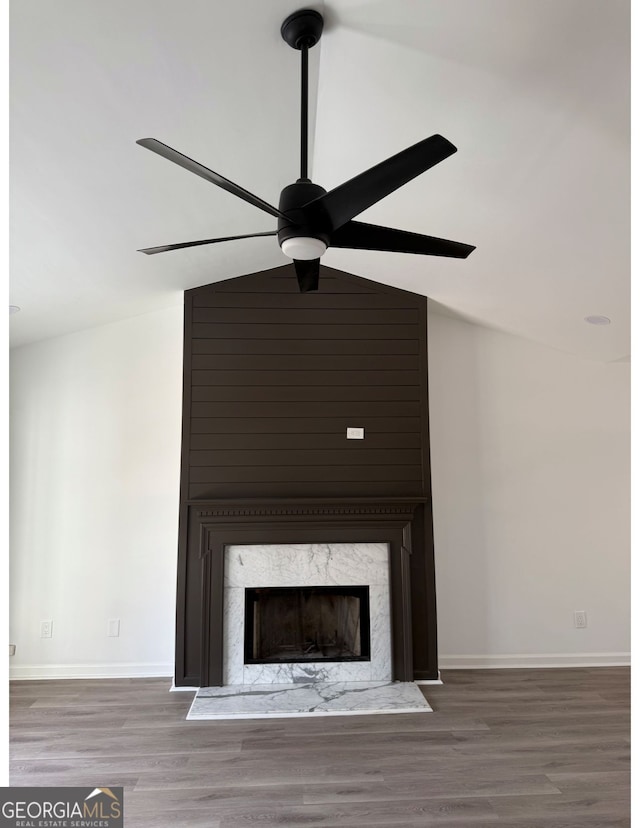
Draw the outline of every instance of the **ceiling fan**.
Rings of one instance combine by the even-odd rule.
[[[319,41],[323,27],[323,16],[315,10],[303,9],[288,16],[281,26],[281,36],[293,48],[301,51],[301,160],[300,179],[282,189],[278,209],[250,192],[154,138],[139,139],[137,143],[277,218],[277,230],[145,248],[139,251],[149,255],[178,249],[241,239],[276,235],[283,253],[292,259],[301,293],[318,290],[320,258],[328,247],[376,250],[460,258],[465,258],[474,250],[474,246],[420,234],[354,221],[354,217],[406,183],[456,152],[456,147],[441,135],[435,134],[398,153],[328,192],[308,179],[308,51]]]

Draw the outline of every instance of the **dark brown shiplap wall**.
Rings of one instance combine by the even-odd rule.
[[[409,293],[382,288],[369,281],[323,267],[319,293],[300,294],[289,266],[189,291],[186,296],[191,363],[190,413],[188,434],[188,499],[241,497],[422,495],[429,493],[429,476],[425,464],[426,411],[422,388],[426,300]],[[365,440],[346,440],[346,426],[365,427]]]
[[[291,265],[186,291],[185,300],[184,394],[176,658],[176,685],[200,684],[203,569],[196,512],[208,503],[315,498],[388,500],[407,497],[417,503],[411,534],[411,619],[414,674],[416,678],[437,678],[437,656],[428,423],[426,298],[322,266],[319,291],[300,295]],[[365,440],[347,440],[346,427],[365,427]]]

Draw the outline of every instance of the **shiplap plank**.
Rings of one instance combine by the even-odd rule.
[[[388,434],[410,433],[420,435],[421,422],[419,416],[371,416],[369,405],[366,413],[358,413],[337,417],[332,415],[302,417],[294,417],[290,414],[272,417],[256,416],[245,416],[250,409],[245,406],[244,414],[236,416],[212,416],[209,412],[191,420],[191,434],[242,435],[277,434],[326,434],[345,435],[347,425],[365,428],[365,434],[369,435],[373,433]]]
[[[418,334],[418,324],[399,325],[395,324],[334,324],[330,323],[307,325],[294,323],[285,325],[265,323],[229,324],[216,324],[194,323],[192,327],[194,337],[199,338],[230,339],[298,339],[308,337],[315,339],[376,339],[380,340],[397,339],[415,339]]]
[[[391,370],[395,371],[408,370],[418,371],[419,365],[419,355],[360,354],[356,355],[335,354],[331,355],[290,354],[282,355],[261,354],[241,355],[197,354],[192,356],[192,369],[197,370],[253,371],[260,370],[301,370],[306,372],[334,370],[371,371]]]
[[[312,339],[313,330],[308,330],[309,338],[302,337],[295,339],[259,339],[247,337],[236,339],[212,339],[192,338],[192,354],[241,354],[256,355],[269,354],[352,355],[365,354],[370,355],[419,354],[419,342],[418,338],[396,339],[352,339],[348,338],[336,339]]]
[[[362,417],[374,417],[417,418],[420,413],[420,406],[418,401],[377,401],[363,402],[343,400],[323,401],[262,402],[258,410],[244,403],[224,402],[211,403],[205,402],[193,402],[191,414],[192,418],[206,417],[227,418],[245,418],[253,414],[261,419],[280,418],[290,419],[295,418],[315,420],[322,417],[341,418],[344,425],[351,424],[346,422],[345,418]],[[300,422],[297,429],[311,429],[309,423]],[[403,425],[399,421],[395,427],[400,430]]]
[[[193,451],[208,451],[237,449],[244,451],[252,451],[256,454],[264,450],[299,449],[303,450],[324,449],[341,449],[351,445],[354,451],[360,451],[362,446],[368,449],[420,449],[421,441],[419,433],[378,432],[366,431],[364,440],[347,440],[345,427],[342,431],[332,434],[322,433],[242,434],[220,434],[192,433],[190,446]]]
[[[266,402],[301,401],[318,401],[322,402],[341,401],[415,401],[420,399],[420,386],[292,386],[238,386],[191,386],[191,398],[193,402],[204,402],[241,401],[257,403]]]
[[[302,385],[325,386],[351,386],[358,385],[369,386],[374,384],[419,386],[419,371],[394,370],[364,371],[332,370],[298,371],[292,370],[216,371],[192,370],[192,386],[220,386],[224,385],[235,386],[298,386]]]
[[[327,320],[327,309],[305,308],[248,308],[244,306],[233,308],[229,307],[221,308],[210,307],[206,308],[195,308],[193,312],[193,323],[216,324],[262,324],[267,323],[277,325],[325,325]],[[382,325],[397,324],[402,325],[417,324],[419,312],[417,308],[407,309],[379,308],[381,309],[336,308],[331,310],[332,324],[355,325],[365,324],[372,325]]]
[[[275,309],[308,309],[312,310],[402,308],[417,308],[422,298],[406,294],[360,293],[356,294],[342,293],[317,293],[312,296],[298,292],[276,293],[252,293],[244,292],[242,296],[242,308]],[[239,308],[238,295],[231,293],[219,292],[196,293],[193,298],[194,308]]]
[[[258,451],[251,449],[191,450],[190,455],[190,465],[192,469],[202,467],[257,466],[267,466],[290,465],[310,467],[317,466],[342,466],[377,465],[381,466],[406,465],[420,465],[421,454],[419,449],[385,449],[353,448],[354,443],[360,443],[365,441],[345,439],[345,446],[338,449],[316,449],[306,450],[294,447],[290,447],[274,450],[265,449]]]
[[[329,482],[337,480],[348,483],[362,481],[392,481],[396,482],[421,480],[421,467],[417,465],[402,465],[364,466],[347,465],[341,466],[335,465],[315,466],[283,465],[267,467],[260,466],[190,467],[190,483],[279,482]],[[284,456],[280,462],[287,462]]]
[[[273,483],[261,483],[253,481],[249,483],[240,483],[227,481],[223,483],[193,483],[189,485],[189,499],[194,500],[200,499],[205,500],[221,498],[249,498],[272,497],[277,489],[277,496],[282,498],[297,497],[406,497],[421,496],[423,493],[420,481],[404,481],[398,482],[387,480],[376,482],[368,481],[353,482],[338,481],[304,483],[300,482],[280,481],[275,489]]]

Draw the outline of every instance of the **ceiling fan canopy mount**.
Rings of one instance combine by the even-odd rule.
[[[167,251],[234,240],[275,235],[283,252],[293,260],[300,291],[306,292],[318,290],[320,258],[328,247],[376,250],[458,258],[465,258],[474,250],[474,246],[420,234],[353,221],[356,216],[406,183],[456,152],[456,147],[441,135],[435,134],[398,153],[328,192],[308,178],[308,52],[320,39],[323,27],[323,16],[313,9],[302,9],[288,16],[281,26],[282,38],[293,48],[301,52],[301,94],[300,177],[282,190],[277,208],[231,181],[157,140],[152,138],[140,139],[137,143],[238,197],[278,219],[277,230],[167,245],[140,250],[149,255]]]
[[[294,49],[312,48],[320,39],[323,30],[324,20],[320,13],[311,9],[301,9],[288,16],[284,21],[281,27],[282,38]]]

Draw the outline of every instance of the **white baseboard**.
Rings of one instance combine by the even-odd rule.
[[[120,663],[115,664],[80,664],[30,665],[10,666],[9,675],[10,680],[79,679],[120,678],[138,678],[161,677],[172,678],[174,674],[174,664]]]
[[[441,676],[440,670],[438,670],[438,675],[437,679],[426,680],[415,680],[414,678],[414,683],[418,685],[442,685],[443,683]]]
[[[442,670],[469,669],[494,669],[572,667],[629,666],[631,662],[631,654],[627,652],[613,653],[553,654],[463,655],[440,655],[438,667]],[[82,664],[30,665],[10,666],[9,675],[10,680],[83,679],[116,678],[143,678],[160,677],[172,679],[174,674],[174,664],[121,663],[119,664]],[[193,687],[177,687],[173,685],[170,690],[193,692],[199,688]],[[416,684],[442,684],[440,677],[436,680],[417,680]]]
[[[631,662],[631,654],[627,652],[617,652],[613,653],[580,653],[558,654],[519,654],[497,655],[459,655],[439,656],[438,660],[440,669],[444,670],[467,669],[533,668],[553,668],[615,666],[629,666]]]

